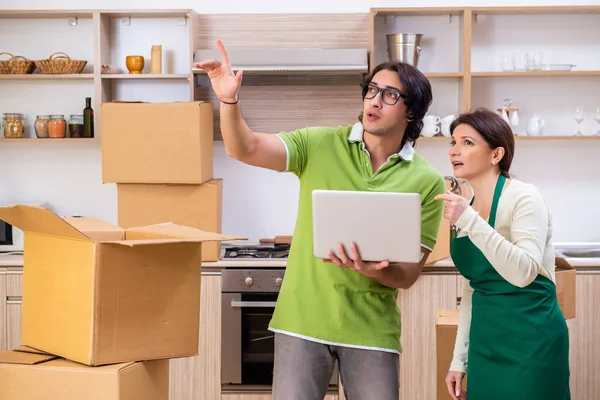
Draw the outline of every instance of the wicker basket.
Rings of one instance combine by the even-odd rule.
[[[11,53],[5,52],[0,52],[0,56],[5,55],[9,55],[11,59],[5,60],[0,60],[0,74],[11,74],[11,68],[9,63],[14,57]]]
[[[36,68],[34,61],[26,59],[25,57],[19,56],[15,56],[9,61],[9,65],[11,69],[11,74],[31,74]]]
[[[72,60],[66,53],[60,52],[55,52],[46,60],[39,60],[35,61],[35,64],[42,74],[76,74],[80,73],[88,62],[84,60]]]

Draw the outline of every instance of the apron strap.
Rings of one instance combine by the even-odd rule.
[[[499,200],[506,180],[505,176],[501,174],[498,179],[496,185],[492,204],[490,212],[489,223],[494,228],[496,218],[496,214]]]

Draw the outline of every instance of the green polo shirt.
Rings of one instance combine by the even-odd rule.
[[[300,178],[300,193],[297,218],[283,284],[281,288],[276,307],[269,330],[328,344],[400,353],[400,314],[397,304],[398,290],[387,287],[357,272],[339,267],[331,263],[325,263],[313,256],[312,191],[316,189],[421,193],[422,202],[422,245],[430,250],[434,247],[443,212],[443,202],[434,200],[435,195],[445,192],[444,177],[426,161],[407,143],[400,152],[389,157],[386,163],[373,173],[369,154],[364,145],[362,124],[334,129],[326,128],[310,128],[278,134],[285,144],[287,152],[287,170]]]

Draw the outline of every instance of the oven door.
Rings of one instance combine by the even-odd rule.
[[[274,333],[268,330],[269,323],[273,315],[278,293],[222,293],[222,383],[225,385],[272,386],[274,359]]]
[[[250,390],[271,390],[273,379],[274,355],[274,333],[268,330],[268,326],[273,315],[278,293],[222,293],[222,365],[221,376],[224,389],[228,386]],[[338,387],[338,370],[336,362],[330,383],[330,387]]]

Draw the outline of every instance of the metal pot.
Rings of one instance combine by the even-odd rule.
[[[390,61],[404,62],[417,67],[419,57],[421,50],[420,42],[423,34],[405,33],[398,33],[396,34],[387,34],[386,36],[388,49],[388,53]]]

